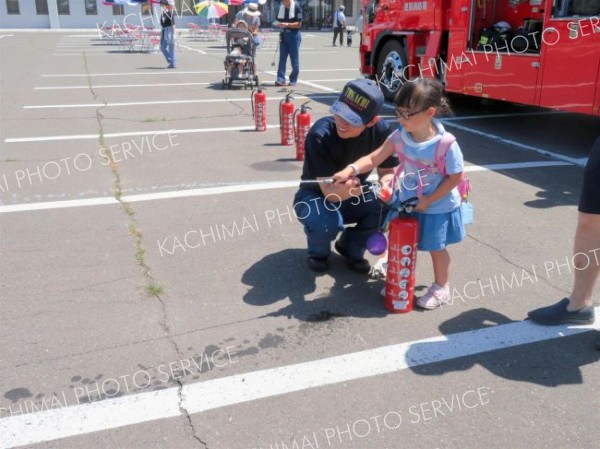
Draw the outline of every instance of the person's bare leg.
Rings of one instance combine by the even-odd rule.
[[[445,287],[449,280],[450,272],[450,264],[451,260],[447,249],[436,251],[430,251],[433,267],[435,283],[441,287]]]
[[[594,286],[600,274],[600,215],[588,214],[579,212],[579,215],[574,244],[574,252],[575,256],[574,261],[574,282],[572,292],[569,297],[570,301],[567,311],[574,311],[593,305],[593,294]]]

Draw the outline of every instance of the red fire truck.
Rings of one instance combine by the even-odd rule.
[[[600,116],[600,0],[363,0],[364,16],[362,43],[360,47],[361,73],[377,80],[389,101],[405,81],[418,76],[436,77],[444,83],[447,91],[482,97]]]

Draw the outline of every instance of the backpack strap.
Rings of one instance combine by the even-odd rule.
[[[448,132],[444,132],[441,138],[436,147],[435,158],[435,163],[439,171],[442,176],[446,176],[446,157],[448,151],[452,145],[456,140],[455,136]]]
[[[391,183],[392,192],[395,190],[399,179],[401,175],[404,170],[404,143],[401,137],[400,131],[396,131],[390,138],[394,146],[394,150],[397,157],[399,163],[394,173]]]

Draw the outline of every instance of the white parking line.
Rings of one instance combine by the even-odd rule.
[[[112,107],[137,106],[171,104],[185,104],[208,103],[214,103],[247,102],[252,101],[247,96],[246,97],[236,98],[207,99],[203,100],[173,100],[155,101],[139,102],[117,103],[107,103],[81,104],[47,105],[41,105],[23,106],[24,109],[74,108],[95,107]],[[312,95],[309,97],[302,95],[293,96],[298,99],[330,99],[337,98],[337,95]],[[268,97],[267,101],[283,100],[286,97]]]
[[[240,127],[209,128],[165,130],[134,132],[110,133],[104,135],[104,137],[121,137],[136,136],[155,135],[169,133],[186,134],[195,133],[242,131],[253,130],[253,126],[244,126]],[[585,165],[586,158],[581,159],[571,158],[539,148],[523,144],[518,142],[505,139],[490,134],[464,127],[455,123],[446,123],[443,118],[442,121],[448,125],[473,133],[497,140],[507,144],[529,150],[534,150],[541,154],[563,160],[576,165]],[[97,134],[84,134],[80,135],[66,135],[12,138],[6,138],[3,142],[8,143],[42,142],[49,141],[62,141],[96,139],[100,136]],[[308,85],[331,92],[337,92],[336,90],[315,84],[314,85],[307,81],[300,81],[297,83]],[[268,125],[266,129],[271,129],[278,128],[280,125]],[[396,119],[385,119],[391,123],[396,123]],[[495,116],[486,116],[486,118],[492,118]],[[90,105],[98,106],[96,103]]]
[[[207,54],[206,51],[194,48],[188,46],[183,44],[179,44],[180,47],[205,55]]]
[[[539,154],[568,162],[575,165],[584,167],[587,162],[587,158],[573,158],[557,153],[549,151],[544,149],[508,139],[503,138],[499,136],[460,125],[453,122],[441,121],[449,127],[453,127],[467,132],[485,137],[489,139],[501,142],[523,150],[535,152]]]
[[[0,35],[0,39],[8,37],[13,37],[15,36],[11,34],[9,35]]]
[[[88,74],[84,73],[70,74],[42,74],[41,77],[82,77],[87,78],[87,77],[116,76],[145,75],[170,75],[193,74],[204,74],[223,73],[223,70],[189,71],[182,71],[178,70],[174,71],[170,71],[165,69],[166,70],[158,70],[154,72],[125,72],[103,73],[94,73]],[[310,72],[324,72],[347,71],[357,71],[356,68],[347,69],[341,68],[328,70],[324,69],[303,69],[301,73]]]
[[[169,133],[176,134],[202,133],[213,132],[249,131],[250,130],[254,130],[254,126],[243,126],[241,127],[211,128],[207,128],[171,130],[146,131],[136,132],[114,133],[103,134],[105,138],[135,136],[156,135]],[[99,134],[83,134],[81,135],[71,135],[36,137],[14,138],[9,138],[4,140],[5,143],[43,142],[46,141],[82,140],[95,139],[99,138]],[[279,125],[267,125],[267,129],[279,129]]]
[[[123,196],[122,200],[129,203],[158,200],[227,194],[244,192],[297,187],[298,180],[284,181],[251,183],[183,190]],[[0,206],[0,214],[7,213],[80,207],[106,205],[115,205],[119,202],[113,197],[92,198],[73,200],[5,205]],[[557,161],[534,161],[513,163],[484,165],[480,166],[475,165],[465,167],[465,172],[523,169],[531,168],[565,166],[573,164]],[[376,175],[371,175],[370,180],[376,180]]]
[[[90,51],[107,51],[113,49],[114,51],[114,46],[104,46],[93,45],[89,46],[60,46],[56,47],[55,52],[56,50],[63,51],[77,51],[81,50]]]
[[[321,82],[341,82],[339,81],[345,82],[350,81],[356,79],[354,78],[340,78],[336,79],[320,79],[305,81],[308,82],[314,83]]]
[[[32,444],[179,416],[182,408],[191,414],[199,413],[248,402],[387,374],[397,373],[411,368],[499,350],[571,336],[600,328],[600,320],[593,325],[579,326],[540,326],[527,321],[521,321],[464,332],[402,343],[301,363],[251,372],[185,385],[179,395],[176,387],[150,392],[129,395],[117,398],[0,419],[0,442],[2,449]],[[596,307],[595,312],[600,314],[600,307]]]
[[[190,82],[186,83],[168,83],[146,84],[134,84],[100,85],[92,85],[92,89],[107,88],[123,88],[146,87],[170,87],[179,86],[202,85],[208,85],[213,83],[205,82]],[[35,87],[34,90],[57,90],[80,89],[90,89],[90,86],[86,85],[82,85],[78,86],[57,86],[39,87]]]
[[[52,56],[76,56],[81,57],[82,53],[84,53],[84,51],[80,51],[82,52],[74,53],[53,53]],[[87,53],[86,51],[86,56],[109,56],[113,57],[116,55],[113,53]],[[122,52],[121,52],[121,53],[125,54]]]
[[[171,75],[194,74],[204,74],[223,73],[223,70],[199,71],[170,71],[165,69],[163,70],[157,70],[153,72],[130,72],[108,73],[93,73],[87,74],[83,73],[79,74],[42,74],[41,77],[85,77],[83,78],[92,77],[115,76],[149,75]]]
[[[332,88],[320,85],[307,80],[298,80],[298,84],[304,85],[318,89],[328,92],[339,92],[335,89],[332,89]],[[274,71],[265,71],[264,73],[269,75],[276,76],[278,74]]]

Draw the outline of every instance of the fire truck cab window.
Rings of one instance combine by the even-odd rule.
[[[585,17],[599,15],[600,13],[600,0],[556,0],[554,4],[553,13],[553,17],[557,18],[568,17]]]
[[[379,0],[371,0],[368,5],[367,8],[367,19],[368,23],[373,23],[376,14],[377,6],[379,2]]]

